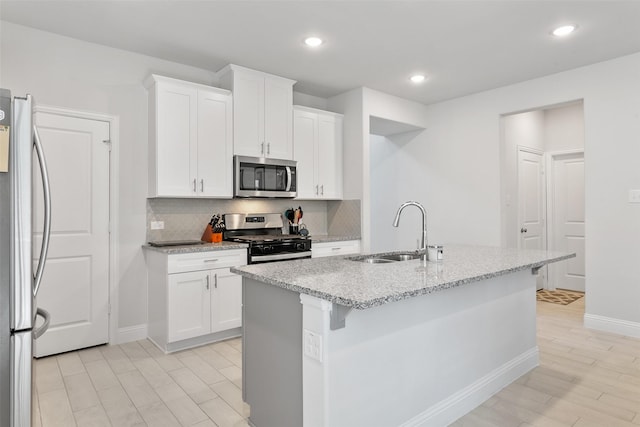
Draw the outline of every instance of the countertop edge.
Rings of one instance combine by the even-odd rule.
[[[347,241],[361,240],[361,236],[351,235],[323,235],[313,236],[312,234],[311,238],[312,242],[317,243],[325,243]]]
[[[189,245],[173,246],[157,247],[146,244],[142,245],[142,249],[171,255],[172,254],[183,254],[194,253],[209,252],[229,250],[247,249],[248,245],[244,243],[228,242],[223,242],[219,243],[205,243],[198,245]]]
[[[432,293],[460,286],[474,282],[493,278],[528,269],[538,268],[548,264],[576,257],[576,253],[572,253],[546,259],[538,262],[530,263],[489,273],[473,276],[419,289],[389,295],[371,300],[363,301],[343,298],[330,294],[272,279],[261,275],[243,271],[241,266],[231,268],[231,272],[261,282],[288,290],[316,297],[337,304],[361,310],[383,305],[390,302],[398,301]]]

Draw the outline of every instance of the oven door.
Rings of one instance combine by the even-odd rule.
[[[235,156],[234,167],[234,197],[293,198],[297,196],[296,183],[296,161],[239,156]]]
[[[285,240],[274,242],[269,242],[254,244],[249,247],[249,264],[254,264],[270,262],[282,261],[298,259],[311,258],[311,240],[304,240],[297,239],[293,240]]]

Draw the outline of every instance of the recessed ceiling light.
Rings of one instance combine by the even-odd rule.
[[[553,36],[561,37],[566,36],[572,33],[577,29],[577,25],[565,25],[557,28],[552,31]]]
[[[410,77],[410,80],[414,83],[419,84],[417,83],[421,83],[425,80],[425,76],[422,74],[415,74]]]
[[[304,42],[307,46],[312,47],[317,47],[323,44],[323,40],[321,38],[317,37],[313,36],[315,37],[309,37],[304,40]]]

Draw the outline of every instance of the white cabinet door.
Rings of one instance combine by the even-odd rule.
[[[197,115],[198,121],[197,177],[197,195],[207,197],[232,197],[232,164],[233,160],[232,119],[232,105],[231,96],[214,92],[198,90],[198,111]]]
[[[242,277],[238,275],[231,273],[228,268],[212,270],[214,285],[211,298],[212,309],[211,318],[211,331],[216,332],[230,329],[242,326]]]
[[[318,121],[317,168],[317,181],[319,186],[319,197],[326,199],[342,199],[342,178],[343,174],[342,153],[342,118],[331,115],[318,114]]]
[[[251,73],[235,73],[233,85],[234,107],[234,154],[259,157],[264,155],[264,123],[265,119],[264,114],[264,77]]]
[[[317,179],[315,171],[316,148],[317,118],[317,114],[296,109],[294,112],[294,158],[297,162],[297,186],[298,198],[305,199],[312,199],[316,197],[318,193],[318,189],[316,186]]]
[[[168,284],[168,296],[167,300],[168,310],[168,342],[191,338],[209,333],[211,328],[210,271],[197,271],[195,272],[181,273],[169,275]]]
[[[342,198],[343,174],[342,145],[343,120],[341,115],[305,107],[297,106],[294,109],[294,158],[298,163],[297,173],[298,177],[298,199],[321,199],[334,200]]]
[[[146,80],[150,90],[149,103],[149,197],[219,197],[228,198],[232,196],[232,96],[229,91],[160,76],[152,75]]]
[[[182,197],[195,195],[193,182],[197,179],[195,171],[191,171],[191,165],[196,163],[197,155],[196,145],[197,139],[197,90],[189,87],[161,82],[157,87],[157,106],[156,157],[157,165],[156,169],[157,195]]]
[[[218,72],[220,84],[225,88],[233,91],[234,103],[234,155],[288,159],[293,159],[292,118],[293,96],[293,85],[296,81],[231,64]]]
[[[293,160],[292,127],[292,87],[291,83],[285,80],[275,78],[265,77],[264,84],[264,127],[264,141],[266,145],[266,157]]]

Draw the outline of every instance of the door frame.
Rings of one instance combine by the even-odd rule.
[[[518,226],[521,226],[522,222],[520,207],[521,196],[520,191],[520,151],[541,156],[541,163],[543,176],[541,179],[541,187],[544,193],[541,195],[543,207],[542,208],[543,219],[542,236],[543,239],[542,250],[548,250],[548,244],[548,191],[546,183],[547,167],[545,155],[544,151],[534,148],[521,145],[516,145],[516,177],[518,186],[517,189],[517,216],[516,218]],[[546,265],[539,269],[542,274],[542,289],[548,289],[549,282],[548,279],[548,266]],[[518,235],[518,248],[520,248],[520,235]]]
[[[547,201],[546,206],[546,215],[547,219],[553,219],[554,210],[555,210],[552,194],[554,189],[554,174],[552,165],[555,158],[567,155],[582,154],[583,160],[584,161],[585,150],[583,148],[579,149],[575,149],[547,152],[544,155],[545,168],[548,173],[546,173],[546,197]],[[549,242],[555,238],[554,227],[551,226],[549,221],[546,222],[547,244],[547,250],[549,247]],[[556,289],[551,280],[547,279],[545,289],[554,290]],[[585,183],[585,190],[586,188],[586,181]]]
[[[46,105],[36,104],[33,113],[46,113],[64,116],[105,122],[109,123],[110,143],[109,170],[109,258],[109,294],[108,321],[109,329],[108,333],[109,343],[118,344],[118,292],[117,279],[119,275],[119,268],[117,255],[119,222],[119,172],[119,116],[84,111]]]

